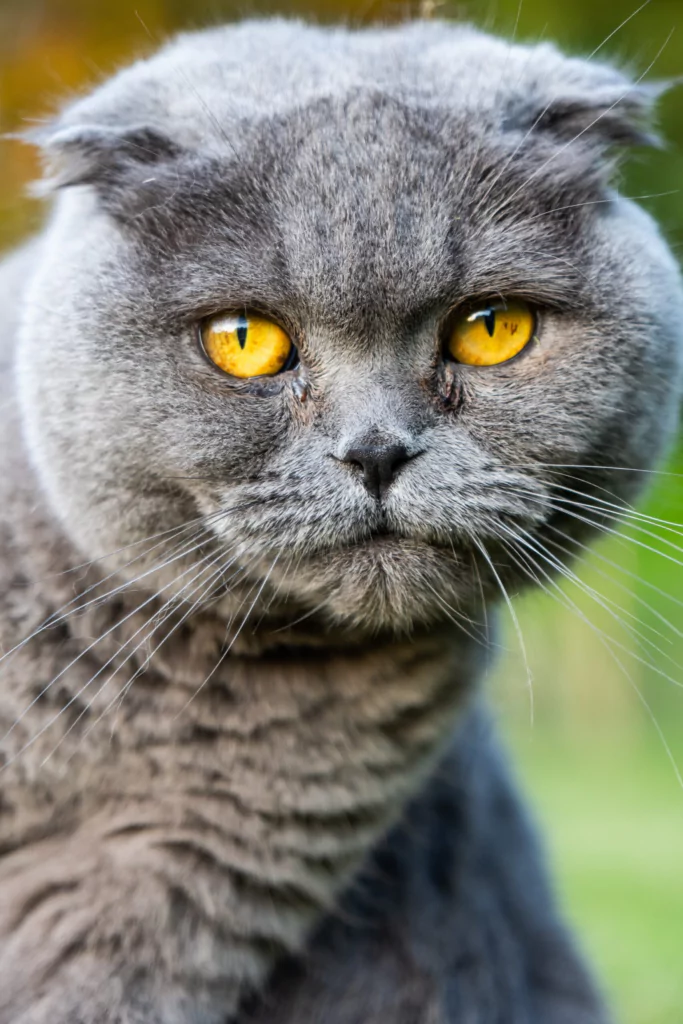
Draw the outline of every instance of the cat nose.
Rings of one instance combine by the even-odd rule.
[[[401,443],[386,443],[364,444],[355,445],[347,449],[342,458],[343,461],[360,468],[363,474],[362,478],[364,486],[373,497],[379,501],[392,483],[400,467],[412,457],[405,446]]]

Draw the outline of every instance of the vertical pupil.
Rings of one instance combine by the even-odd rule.
[[[237,339],[241,349],[244,349],[246,343],[248,330],[248,322],[246,317],[240,316],[238,319],[236,330]]]
[[[490,337],[493,337],[495,329],[496,319],[496,314],[494,309],[490,308],[486,310],[483,318],[488,333]]]

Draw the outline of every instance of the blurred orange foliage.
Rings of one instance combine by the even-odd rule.
[[[139,5],[139,12],[114,0],[52,0],[24,0],[20,3],[4,0],[0,18],[0,128],[4,133],[18,132],[38,121],[50,118],[67,101],[109,75],[120,64],[155,47],[170,27],[163,0],[147,0]],[[10,245],[40,222],[40,207],[25,194],[25,185],[40,174],[37,156],[29,146],[4,139],[0,153],[0,249]]]

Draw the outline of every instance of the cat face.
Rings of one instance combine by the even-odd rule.
[[[198,519],[212,555],[240,569],[239,601],[318,612],[330,622],[357,628],[407,630],[468,608],[503,582],[522,582],[528,570],[520,547],[557,529],[582,535],[595,527],[557,501],[558,487],[630,497],[640,468],[651,465],[672,429],[680,392],[682,308],[677,269],[648,216],[610,190],[606,148],[640,139],[649,97],[610,69],[563,58],[552,47],[519,48],[449,25],[421,25],[355,34],[271,21],[185,37],[155,58],[134,67],[73,108],[43,138],[61,194],[25,304],[19,367],[26,437],[53,506],[84,552],[128,573],[129,545]]]

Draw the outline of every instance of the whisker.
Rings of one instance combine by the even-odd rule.
[[[566,257],[550,252],[539,250],[533,250],[530,248],[525,248],[525,252],[530,255],[540,256],[545,259],[551,259],[568,267],[575,273],[582,278],[588,283],[592,283],[590,277],[573,262]]]
[[[565,595],[549,574],[532,559],[535,568],[540,571],[557,592],[557,599],[561,605],[568,608],[593,632],[622,672],[648,715],[657,733],[673,769],[675,776],[683,792],[683,777],[670,745],[650,705],[621,660],[611,646],[615,641],[609,638],[588,619],[571,599]],[[539,582],[536,577],[535,582]]]
[[[615,569],[621,574],[627,576],[639,584],[650,586],[661,596],[683,606],[683,602],[650,583],[639,575],[622,566],[558,528],[548,524],[547,528],[564,540],[573,544],[587,553]],[[683,631],[677,627],[654,606],[636,593],[633,589],[598,567],[594,565],[592,569],[614,586],[633,597],[635,601],[651,614],[658,619],[677,636],[683,639]],[[575,552],[569,549],[565,544],[561,544],[556,540],[548,538],[548,542],[562,551],[569,557],[576,557]],[[664,634],[658,631],[658,635],[664,638]]]
[[[535,538],[525,530],[521,529],[514,534],[518,542],[527,546],[531,545],[538,555],[565,578],[598,604],[608,614],[620,624],[637,643],[639,639],[650,647],[658,654],[670,662],[676,668],[680,667],[678,663],[640,630],[626,623],[618,613],[621,612],[641,623],[636,615],[605,596],[600,594],[579,577],[568,567],[555,557]],[[683,688],[683,684],[671,677],[665,677],[676,686]],[[663,636],[654,627],[650,627],[659,637]],[[527,538],[526,543],[519,534],[524,534]],[[617,609],[617,613],[608,606],[612,605]]]
[[[486,636],[489,637],[490,633],[488,618],[487,607],[481,575],[479,568],[478,562],[473,552],[470,552],[470,560],[475,572],[477,579],[479,592],[481,600],[481,604],[484,621],[484,631]],[[455,556],[455,548],[451,539],[451,547]]]
[[[232,140],[216,115],[211,109],[206,100],[191,80],[177,64],[172,66],[172,70],[180,77],[193,94],[208,117],[220,137],[229,147],[239,162],[241,158]],[[154,38],[154,36],[137,10],[134,12],[137,19],[152,42],[159,44],[159,40]]]
[[[235,634],[220,656],[215,666],[200,685],[195,692],[182,707],[175,717],[174,721],[182,714],[210,681],[227,657],[242,631],[268,581],[280,556],[278,552],[268,571],[264,577],[252,602],[247,612],[243,618]],[[248,594],[244,602],[248,599]]]
[[[522,632],[517,615],[507,591],[484,545],[478,538],[474,537],[474,542],[482,554],[489,566],[507,606],[518,640],[526,668],[530,707],[530,716],[532,724],[534,720],[534,700],[532,675]]]
[[[240,567],[224,580],[225,574],[228,568],[236,562],[238,556],[234,556],[211,575],[208,580],[202,581],[198,587],[194,588],[189,597],[198,589],[203,588],[202,593],[193,603],[188,611],[171,630],[150,652],[143,663],[124,687],[125,693],[132,686],[134,682],[146,669],[154,655],[169,638],[206,599],[213,589],[215,593],[220,592],[217,586],[226,587],[225,594],[230,593],[240,578],[245,576],[250,566],[258,560],[258,556],[252,558],[250,562]],[[156,624],[153,630],[141,643],[145,643],[175,612],[175,609],[171,609],[161,622]],[[184,596],[183,601],[188,602],[188,596]],[[233,587],[226,586],[233,582]],[[215,559],[213,564],[219,559]]]
[[[154,540],[183,532],[204,521],[204,516],[198,516],[176,527],[170,528],[121,546],[98,557],[72,566],[65,570],[46,576],[35,582],[42,582],[49,579],[55,578],[88,568],[97,563],[119,554],[124,551]],[[155,545],[150,551],[155,549],[159,545]],[[131,563],[125,563],[124,568]],[[113,575],[120,570],[114,570]]]
[[[84,591],[78,594],[45,620],[28,636],[0,656],[0,664],[23,647],[46,629],[53,628],[78,613],[93,605],[101,604],[125,590],[134,587],[143,579],[163,569],[175,559],[170,559],[162,564],[158,564],[131,580],[127,580],[113,588],[82,604],[76,604],[85,596],[109,580],[119,575],[123,570],[142,558],[148,557],[151,552],[162,546],[163,542],[154,546],[110,573],[102,579],[95,582]],[[196,520],[204,527],[219,521],[230,513],[263,503],[262,499],[239,504],[227,509],[222,509]],[[190,546],[204,531],[207,542],[213,539],[211,534],[206,530],[197,529],[193,536],[181,542],[166,553],[176,558],[197,549]],[[189,546],[185,552],[181,550],[184,544]],[[94,561],[83,565],[94,565]]]
[[[585,59],[589,61],[593,59],[600,50],[625,26],[650,4],[651,0],[643,0],[645,1],[629,15],[613,30],[605,37],[602,41]]]
[[[120,645],[115,653],[88,681],[59,712],[54,721],[74,702],[81,696],[106,668],[110,666],[128,645],[144,630],[149,630],[123,660],[103,682],[89,701],[66,730],[52,750],[48,753],[41,763],[42,768],[57,751],[83,718],[91,709],[95,701],[109,684],[130,661],[136,653],[175,612],[177,604],[181,601],[184,591],[206,572],[210,566],[204,566],[177,594],[173,594],[150,619],[141,626],[130,638]],[[157,622],[158,617],[167,608],[171,609]],[[80,740],[83,741],[89,733],[89,728]],[[36,739],[42,734],[38,732]]]
[[[120,568],[115,570],[102,579],[95,582],[84,591],[78,594],[41,623],[32,633],[0,656],[0,664],[46,629],[53,628],[63,622],[71,616],[98,602],[102,602],[138,582],[143,577],[139,576],[133,581],[128,581],[81,605],[75,604],[83,597],[99,587],[108,580],[120,574],[121,570],[126,568],[151,552],[148,551],[130,561]],[[177,552],[184,544],[191,544],[198,534],[189,541],[183,541],[171,549],[171,553]],[[149,572],[157,571],[157,566]],[[156,545],[150,551],[157,547],[163,545]],[[90,566],[95,563],[85,563]]]
[[[668,44],[674,33],[674,28],[672,28],[651,62],[638,78],[611,104],[606,108],[588,124],[557,150],[531,173],[523,184],[513,191],[511,195],[506,198],[504,203],[496,210],[498,216],[523,191],[552,163],[613,110],[638,86],[654,66]]]
[[[563,463],[551,463],[535,462],[512,464],[506,468],[513,469],[536,469],[541,468],[582,470],[635,473],[678,478],[683,479],[683,473],[658,469],[638,467],[603,464]]]
[[[477,628],[478,624],[458,610],[452,607],[425,578],[423,582],[435,597],[440,606],[446,613],[449,619],[466,635],[481,646],[488,648],[488,638]],[[464,624],[465,622],[474,629],[477,629],[478,636],[473,632]]]
[[[627,631],[632,632],[630,628],[603,603],[595,591],[582,581],[574,573],[567,577],[565,567],[536,547],[537,553],[549,564],[572,582],[588,596],[592,598],[609,614],[618,621]],[[678,688],[683,688],[683,683],[662,670],[659,666],[645,659],[613,637],[609,637],[610,642],[628,654],[647,668]],[[644,638],[644,642],[654,646],[659,654],[671,661],[672,659],[652,643],[648,638]],[[529,546],[523,539],[517,536],[517,542]]]
[[[584,511],[601,513],[600,509],[585,503],[580,503],[559,497],[550,499],[546,497],[541,500],[535,492],[519,490],[518,494],[532,501],[536,501],[546,506],[549,502],[556,511],[585,523],[595,529],[634,544],[672,562],[679,567],[683,567],[683,562],[669,554],[654,547],[636,537],[626,535],[620,532],[610,525],[581,515],[570,508],[582,508]],[[633,528],[671,547],[679,553],[683,553],[682,548],[665,538],[636,524]]]
[[[126,646],[144,629],[148,627],[150,621],[147,621],[127,640],[118,648],[86,683],[82,685],[76,693],[72,695],[63,707],[53,716],[11,757],[4,762],[0,769],[0,775],[35,743],[61,716],[68,708],[74,704],[85,691],[115,660]],[[0,742],[4,742],[19,722],[36,702],[35,698],[31,704],[12,725]],[[186,574],[196,568],[195,564],[173,581],[174,585]],[[62,670],[59,676],[55,677],[43,690],[48,690],[66,670]],[[154,594],[137,609],[143,607],[159,596],[159,593]],[[112,629],[98,637],[90,646],[91,647],[100,642]],[[176,600],[176,595],[172,595],[167,601],[166,605]],[[120,625],[126,619],[118,621],[113,628]]]
[[[570,211],[576,209],[593,206],[602,205],[609,205],[615,202],[615,197],[610,197],[604,199],[587,201],[559,206],[546,210],[525,218],[526,222],[531,222],[552,216],[557,213]],[[635,196],[622,196],[621,198],[636,202],[652,199],[666,197],[679,194],[680,188],[658,193],[653,193]]]
[[[56,751],[71,730],[90,709],[94,702],[125,665],[130,663],[136,652],[150,640],[153,636],[177,612],[177,605],[188,601],[198,591],[202,591],[184,615],[179,620],[149,653],[143,662],[109,702],[94,722],[90,724],[83,734],[81,741],[85,740],[90,733],[116,704],[120,706],[135,682],[146,670],[152,659],[159,650],[207,598],[217,581],[222,577],[229,565],[234,563],[235,558],[213,571],[207,579],[201,579],[198,585],[192,586],[223,557],[220,555],[215,558],[189,581],[178,594],[173,595],[152,618],[150,630],[127,655],[122,663],[110,674],[55,748],[48,756],[48,759]],[[154,621],[163,610],[170,605],[170,610],[158,621]],[[75,749],[66,761],[68,762],[76,754]],[[189,587],[193,587],[187,595],[186,591]],[[124,648],[123,644],[118,653]]]
[[[600,508],[595,511],[604,510],[610,514],[615,513],[621,517],[660,526],[670,532],[683,537],[683,524],[677,524],[664,519],[646,514],[632,508],[624,509],[623,506],[592,495],[588,495],[578,489],[555,483],[553,489],[563,491],[583,498],[590,502],[599,503]]]
[[[648,623],[644,623],[637,613],[620,605],[615,601],[587,584],[585,580],[581,580],[581,584],[589,589],[591,597],[594,593],[603,601],[610,605],[617,611],[638,623],[644,629],[648,630],[667,643],[673,644],[672,638],[663,633],[654,626]],[[652,606],[646,602],[636,599],[633,590],[596,566],[592,566],[593,572],[595,572],[614,586],[633,597],[648,610],[672,630],[677,635],[683,638],[683,632],[674,626]],[[644,643],[650,644],[656,652],[669,660],[678,667],[677,663],[664,651],[643,635],[640,631],[629,627],[627,623],[620,619],[623,626],[630,632],[633,637],[640,636]],[[570,558],[574,558],[574,552],[565,545],[555,540],[547,541]],[[572,581],[578,586],[580,578],[577,574],[572,574]]]
[[[51,679],[24,709],[0,739],[0,746],[5,743],[15,729],[30,711],[53,686],[79,661],[108,636],[133,616],[159,597],[165,590],[174,585],[196,566],[193,565],[178,577],[150,595],[121,619],[117,619],[105,632],[97,637],[84,649],[69,662],[56,676]],[[114,655],[98,672],[94,678],[102,672],[116,655]],[[202,546],[202,542],[183,554],[188,554]],[[75,697],[66,706],[70,706]],[[172,561],[182,556],[176,556]],[[10,763],[6,762],[5,767]]]

